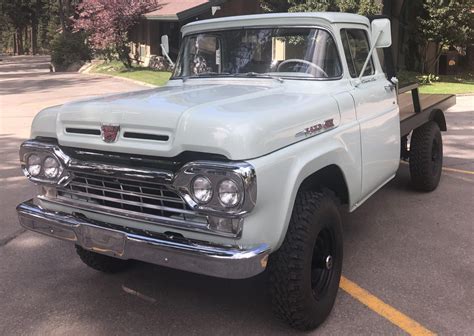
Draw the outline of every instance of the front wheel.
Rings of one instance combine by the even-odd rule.
[[[292,327],[302,330],[312,330],[322,323],[327,317],[331,311],[337,294],[342,268],[343,250],[342,226],[337,204],[332,194],[308,191],[299,193],[297,197],[285,240],[279,250],[272,254],[269,261],[270,290],[272,298],[272,304],[277,314],[289,323]]]
[[[92,268],[98,271],[106,273],[117,273],[125,270],[129,268],[132,264],[132,260],[124,260],[112,257],[94,252],[87,250],[77,245],[76,246],[76,251],[83,263]]]

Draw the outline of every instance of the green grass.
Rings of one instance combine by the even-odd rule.
[[[91,73],[99,73],[126,78],[150,84],[158,86],[161,86],[167,83],[171,75],[171,72],[164,72],[152,70],[148,68],[140,67],[134,67],[130,70],[127,70],[121,62],[115,61],[110,62],[106,62],[102,64],[96,66],[92,69]]]
[[[146,83],[158,86],[166,84],[172,73],[156,71],[141,67],[135,67],[130,70],[126,69],[120,61],[111,61],[95,66],[91,72],[100,73],[127,78]],[[463,74],[454,76],[440,76],[439,80],[430,84],[420,85],[420,93],[441,94],[474,94],[474,74]],[[419,74],[412,72],[401,72],[397,75],[399,76],[400,84],[416,81],[420,78]]]
[[[431,84],[427,84],[420,87],[420,93],[426,93],[455,94],[465,94],[474,93],[474,76],[471,74],[461,74],[463,75],[449,76],[439,76],[439,81],[434,82]]]
[[[439,76],[439,80],[435,81],[430,84],[425,84],[419,86],[420,93],[437,94],[474,94],[474,74],[464,73],[466,74]],[[421,80],[421,75],[417,73],[413,72],[402,71],[397,74],[400,82],[400,86],[412,82],[416,82]]]
[[[435,94],[467,94],[471,93],[474,94],[474,83],[461,83],[439,82],[435,82],[427,85],[422,85],[419,89],[420,93]]]

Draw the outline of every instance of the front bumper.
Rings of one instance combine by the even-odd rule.
[[[77,215],[45,210],[30,200],[18,205],[17,210],[20,223],[26,229],[71,242],[84,248],[92,251],[122,259],[133,259],[173,268],[217,277],[235,279],[248,278],[260,273],[265,269],[270,249],[266,244],[247,249],[234,246],[226,246],[164,235],[152,235],[146,232],[132,232],[118,226],[96,221]]]

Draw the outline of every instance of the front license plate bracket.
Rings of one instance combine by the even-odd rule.
[[[123,256],[124,252],[125,244],[125,234],[92,226],[82,226],[80,232],[81,230],[81,242],[83,247],[89,250],[100,253],[105,254],[113,255],[118,257]]]

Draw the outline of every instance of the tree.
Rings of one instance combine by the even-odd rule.
[[[356,13],[363,15],[368,15],[379,14],[383,6],[374,0],[290,0],[286,1],[282,0],[262,0],[261,5],[264,11],[271,12],[304,12],[327,11],[345,12]]]
[[[30,0],[18,0],[14,1],[10,0],[2,0],[0,3],[0,10],[3,15],[6,26],[13,37],[13,45],[14,53],[23,54],[25,49],[26,37],[27,28],[29,24],[31,16],[31,4]]]
[[[0,0],[0,35],[1,45],[0,47],[2,51],[12,51],[16,54],[21,54],[29,50],[34,54],[38,53],[40,49],[47,50],[50,48],[50,43],[60,31],[70,30],[70,22],[69,18],[74,14],[75,8],[80,0]],[[63,20],[60,19],[60,8],[64,2],[62,16]],[[64,29],[61,30],[60,21],[64,22]]]
[[[422,55],[423,59],[422,66],[422,74],[426,69],[431,67],[437,63],[443,51],[449,46],[458,47],[463,47],[474,40],[474,15],[471,10],[474,8],[474,0],[424,0],[423,6],[424,12],[418,19],[420,39],[420,43],[422,47]],[[430,42],[435,43],[436,47],[436,52],[433,58],[427,60],[427,50]]]
[[[83,30],[89,34],[89,41],[95,50],[104,50],[113,49],[117,54],[119,59],[127,68],[131,68],[130,49],[128,35],[129,30],[137,23],[142,15],[157,8],[157,0],[85,0],[78,6],[78,17],[74,23],[75,30]]]

